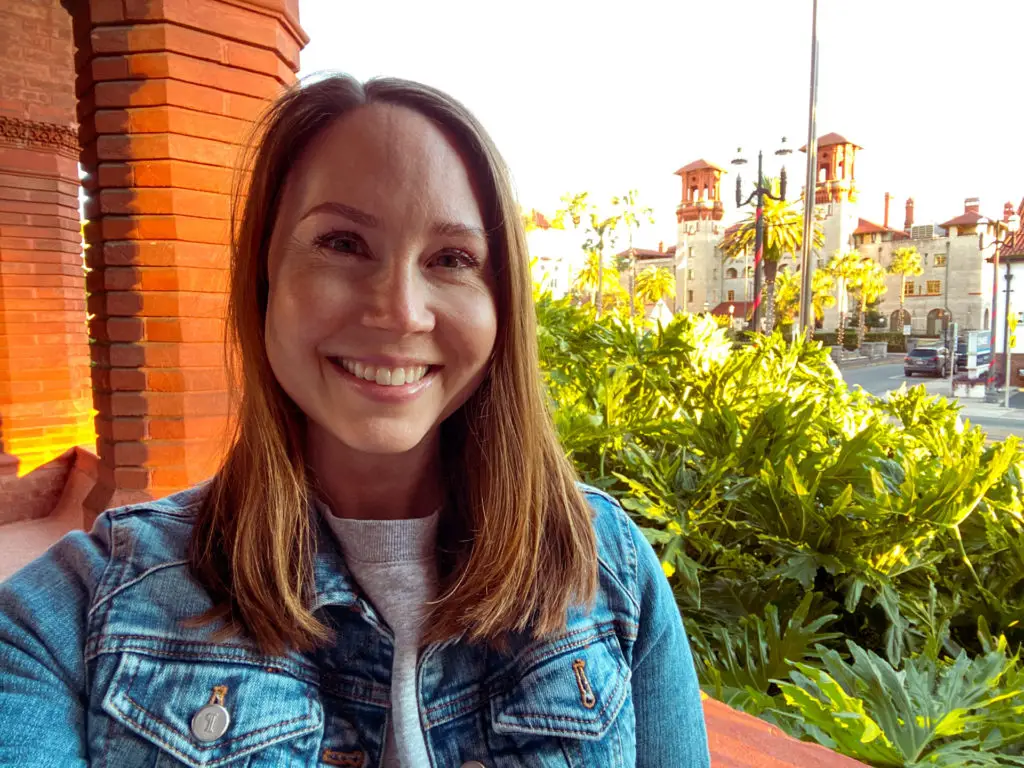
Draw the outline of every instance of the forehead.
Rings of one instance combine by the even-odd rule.
[[[289,176],[283,207],[301,210],[325,201],[345,202],[382,217],[399,213],[406,223],[420,216],[442,217],[480,226],[480,211],[469,170],[453,143],[437,125],[416,111],[400,106],[375,104],[361,107],[334,122],[321,132],[305,151]]]

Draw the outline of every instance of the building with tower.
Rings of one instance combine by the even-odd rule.
[[[989,328],[991,314],[993,219],[982,213],[978,198],[967,198],[963,212],[941,223],[916,223],[913,197],[906,201],[903,228],[889,226],[890,196],[886,194],[884,219],[881,225],[862,217],[856,174],[858,154],[862,147],[839,133],[827,133],[817,142],[815,204],[825,243],[811,261],[812,270],[824,266],[835,253],[856,249],[888,269],[895,249],[914,246],[922,256],[924,275],[905,278],[904,312],[900,315],[900,275],[888,277],[888,290],[878,308],[886,320],[887,329],[902,331],[908,324],[915,335],[939,336],[952,321],[962,330]],[[703,159],[687,164],[675,172],[682,180],[681,201],[677,208],[678,239],[674,257],[677,280],[677,308],[745,318],[753,304],[753,252],[725,262],[720,246],[723,239],[736,225],[725,227],[721,185],[724,169]],[[799,268],[800,253],[785,255],[780,262],[779,273]],[[827,309],[822,327],[833,330],[838,324],[838,307]],[[1015,206],[1007,202],[1001,219],[1005,220],[1014,213]]]
[[[719,245],[729,229],[722,224],[724,210],[721,194],[721,176],[727,171],[701,158],[674,172],[682,178],[682,200],[677,208],[678,240],[676,251],[678,306],[693,311],[711,311],[717,314],[733,314],[736,318],[745,317],[751,307],[753,298],[753,253],[725,262]],[[856,157],[861,147],[838,133],[828,133],[818,143],[815,199],[820,221],[824,229],[825,243],[821,253],[826,254],[851,247],[853,234],[859,224],[857,216]],[[789,254],[780,261],[780,272],[794,269],[800,255]],[[826,316],[826,325],[836,320]]]
[[[727,171],[701,158],[682,167],[674,173],[681,177],[682,187],[681,203],[677,208],[678,238],[675,250],[675,264],[677,297],[676,306],[681,311],[701,312],[716,306],[721,300],[720,284],[722,271],[722,257],[718,247],[726,229],[722,222],[724,210],[721,194],[721,178]]]
[[[965,199],[964,212],[941,223],[915,223],[913,198],[907,199],[903,231],[888,227],[889,195],[885,202],[885,223],[881,226],[861,218],[854,234],[854,244],[864,256],[873,258],[888,269],[895,249],[914,248],[921,254],[923,274],[918,276],[889,275],[888,289],[878,309],[886,320],[888,329],[898,331],[909,325],[915,335],[940,336],[954,321],[961,330],[990,329],[992,289],[992,265],[989,259],[993,246],[993,219],[981,213],[979,199],[974,197]],[[1004,222],[1014,213],[1014,206],[1007,202],[1003,211]],[[900,315],[900,280],[904,281],[904,310]]]

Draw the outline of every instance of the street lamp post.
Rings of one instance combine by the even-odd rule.
[[[737,173],[736,198],[737,208],[741,208],[756,200],[755,223],[755,246],[753,300],[750,330],[760,333],[760,312],[762,281],[762,270],[764,239],[764,229],[763,214],[765,197],[780,201],[786,199],[787,176],[785,166],[781,168],[779,195],[775,195],[771,189],[765,185],[763,170],[763,152],[759,150],[757,176],[754,189],[744,202],[742,191],[742,177]],[[784,157],[793,151],[786,146],[786,138],[782,137],[782,145],[774,154]],[[746,164],[747,160],[742,157],[742,148],[738,148],[737,157],[730,162],[738,166]]]
[[[801,259],[800,324],[801,329],[808,340],[812,337],[814,326],[812,306],[812,280],[811,257],[816,198],[817,149],[816,118],[819,49],[817,34],[818,0],[812,0],[811,61],[808,125],[806,178],[804,196],[804,220]]]
[[[999,267],[1000,248],[1007,243],[1006,235],[1013,235],[1019,230],[1020,217],[1015,214],[1004,221],[990,219],[988,223],[995,229],[996,235],[991,244],[994,248],[992,260],[993,266],[993,285],[992,304],[990,316],[990,364],[987,382],[987,400],[991,401],[988,396],[994,395],[997,383],[995,362],[997,353],[997,322]],[[1005,303],[1006,316],[1004,318],[1004,350],[1003,361],[1005,385],[1004,404],[1008,407],[1009,372],[1008,331],[1009,294],[1011,277],[1009,261],[1006,274],[1007,292]],[[1000,232],[1005,232],[1004,239],[999,240]]]
[[[1009,334],[1010,330],[1009,323],[1011,282],[1013,277],[1011,270],[1011,262],[1007,260],[1005,277],[1006,285],[1006,291],[1004,317],[1004,340],[1003,351],[1004,385],[1004,397],[1003,404],[1005,408],[1009,408],[1010,388],[1010,383],[1011,379],[1010,372],[1009,341]]]

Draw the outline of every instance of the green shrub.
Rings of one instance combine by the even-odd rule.
[[[989,445],[980,429],[962,426],[956,406],[917,387],[894,392],[887,402],[848,388],[820,342],[788,344],[779,336],[754,336],[735,346],[711,320],[681,315],[659,331],[640,333],[617,319],[595,320],[564,302],[538,300],[539,338],[553,420],[583,478],[619,497],[659,551],[690,634],[701,684],[708,693],[774,722],[799,738],[812,739],[878,765],[1010,765],[1022,751],[1024,734],[1014,723],[1024,706],[1015,648],[1024,640],[1024,510],[1021,497],[1024,453],[1015,438]],[[917,749],[903,749],[904,726],[887,719],[886,701],[904,696],[893,683],[883,696],[872,687],[884,661],[888,683],[902,679],[922,701],[943,700],[954,680],[948,669],[988,669],[991,642],[1001,643],[1008,669],[988,682],[999,694],[961,707]],[[830,727],[812,699],[839,695],[836,684],[864,717],[859,735],[881,749],[883,733],[895,752],[867,753],[839,734],[845,719]],[[1007,725],[992,729],[977,725],[978,717]],[[841,678],[841,664],[852,664],[854,671]]]

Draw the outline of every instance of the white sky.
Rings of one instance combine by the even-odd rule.
[[[483,0],[300,0],[300,21],[312,40],[301,55],[301,76],[325,69],[345,71],[363,80],[380,74],[407,77],[444,89],[470,107],[489,130],[512,169],[522,205],[552,213],[562,192],[588,190],[600,199],[637,187],[643,202],[655,208],[657,225],[640,230],[637,245],[674,244],[681,185],[673,171],[700,156],[727,168],[739,145],[753,159],[759,146],[768,153],[767,172],[776,175],[774,151],[782,134],[796,150],[806,142],[810,52],[810,0],[631,0],[627,2],[536,0],[500,3]],[[1020,87],[1024,45],[1024,2],[1017,0],[819,0],[820,70],[818,104],[818,135],[835,130],[864,147],[856,160],[863,215],[881,223],[884,192],[894,194],[890,224],[902,227],[905,198],[916,198],[916,223],[941,222],[962,212],[964,197],[979,196],[986,215],[1000,216],[1004,202],[1024,198],[1024,98]],[[804,154],[795,151],[787,164],[793,198],[803,186]],[[723,183],[727,220],[735,219],[733,173]]]

